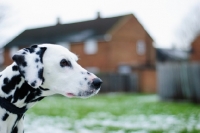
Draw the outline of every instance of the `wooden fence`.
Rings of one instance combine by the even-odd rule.
[[[200,103],[200,64],[198,63],[158,63],[157,66],[158,88],[158,92],[161,98],[164,99],[178,100],[181,99],[187,99],[197,103]]]
[[[138,90],[138,78],[137,74],[122,74],[112,73],[108,73],[106,74],[97,74],[99,75],[97,76],[103,80],[103,83],[101,89],[100,93],[101,92],[137,92]]]

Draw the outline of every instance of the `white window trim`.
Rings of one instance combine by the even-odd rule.
[[[96,40],[90,39],[92,40],[87,40],[84,44],[84,52],[89,55],[94,54],[96,54],[98,50],[98,42]]]
[[[146,52],[146,44],[144,40],[138,40],[136,44],[136,51],[138,55],[144,55]]]

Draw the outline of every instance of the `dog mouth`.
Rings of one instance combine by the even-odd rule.
[[[66,96],[70,98],[77,96],[76,95],[72,93],[67,93]]]
[[[91,89],[91,90],[79,92],[77,95],[73,93],[66,93],[66,96],[70,98],[76,97],[79,98],[86,98],[96,95],[99,91],[101,89],[95,90],[97,89]]]
[[[97,89],[91,89],[91,90],[80,92],[78,93],[78,97],[82,98],[86,98],[96,95],[99,91],[101,89],[95,90]]]

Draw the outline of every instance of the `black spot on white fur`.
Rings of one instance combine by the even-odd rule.
[[[24,55],[15,55],[11,58],[16,62],[17,62],[18,65],[25,67],[27,66],[27,61],[26,63]]]
[[[14,127],[13,131],[10,133],[18,133],[18,127],[16,127],[18,126]]]
[[[19,84],[19,83],[21,80],[21,76],[19,75],[15,75],[17,76],[13,76],[10,80],[8,78],[4,78],[4,85],[2,87],[3,93],[4,91],[7,95],[8,94],[14,89],[15,89],[15,86],[12,85],[18,84]]]
[[[18,133],[18,127],[16,125],[18,122],[23,116],[23,114],[19,114],[21,115],[17,115],[17,118],[12,128],[12,129],[11,133]]]
[[[37,45],[32,45],[31,48],[37,48],[39,46]]]
[[[88,75],[91,75],[89,74],[91,73],[87,72]]]
[[[3,117],[2,118],[3,121],[6,121],[9,115],[8,113],[5,113]]]
[[[40,89],[44,91],[48,91],[50,89],[46,88],[39,87]]]
[[[35,61],[36,63],[40,61],[39,60],[37,57]]]
[[[24,48],[28,51],[26,52],[34,53],[35,51],[35,49],[33,48]]]
[[[44,80],[43,73],[43,68],[41,68],[38,72],[38,78],[42,80],[42,84],[43,83],[45,79]]]
[[[18,71],[18,66],[15,66],[15,64],[12,68],[13,71]]]
[[[37,82],[35,81],[34,80],[31,84],[31,86],[35,87],[35,86]]]
[[[37,99],[38,100],[40,100],[44,97],[41,97],[42,91],[42,90],[38,88],[39,89],[35,89],[30,86],[27,82],[24,82],[20,88],[17,88],[14,94],[13,100],[12,100],[14,103],[18,101],[19,100],[20,100],[24,99],[25,103],[28,103],[33,102]]]
[[[4,84],[7,84],[9,80],[8,78],[4,78],[3,82],[4,80]]]

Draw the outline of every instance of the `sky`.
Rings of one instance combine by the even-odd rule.
[[[2,23],[0,20],[0,46],[4,45],[26,29],[55,25],[58,17],[59,17],[62,23],[69,23],[87,20],[95,19],[97,16],[97,12],[100,12],[101,17],[109,17],[133,13],[134,14],[154,40],[156,47],[161,47],[168,48],[172,47],[175,42],[176,38],[175,34],[178,26],[181,24],[183,19],[195,5],[200,3],[200,0],[108,0],[45,0],[7,0],[0,0],[0,5],[4,5],[6,12],[3,10],[7,15],[7,18]]]

